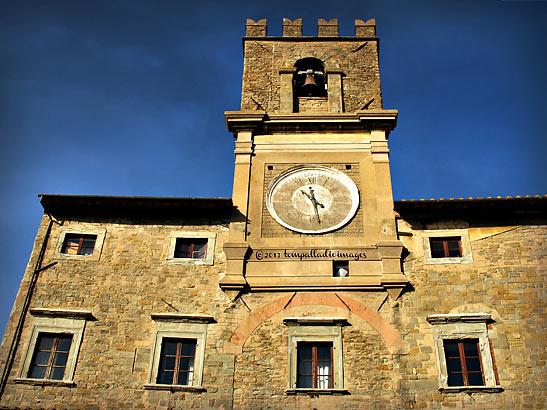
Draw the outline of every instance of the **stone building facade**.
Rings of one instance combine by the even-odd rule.
[[[545,286],[546,197],[392,201],[387,138],[396,125],[397,111],[382,109],[375,20],[356,20],[354,37],[339,37],[337,20],[319,20],[317,37],[302,37],[302,20],[283,20],[283,37],[268,37],[266,21],[247,21],[241,111],[225,113],[227,126],[236,139],[233,198],[174,198],[41,195],[44,217],[6,330],[0,354],[2,369],[0,408],[159,408],[336,409],[545,408],[546,381]]]

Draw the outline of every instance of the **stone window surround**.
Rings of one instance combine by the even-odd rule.
[[[343,383],[344,379],[343,374],[342,339],[341,330],[342,326],[348,325],[347,319],[343,318],[321,318],[299,317],[292,317],[283,319],[284,324],[288,326],[288,372],[289,376],[288,381],[288,387],[285,391],[286,395],[303,394],[311,395],[336,394],[348,394],[348,391],[343,388]],[[334,388],[330,389],[308,388],[297,388],[297,344],[300,342],[331,342],[333,345],[333,383]]]
[[[163,390],[193,392],[200,392],[206,390],[202,386],[203,368],[204,362],[207,327],[209,323],[215,322],[214,318],[209,315],[189,314],[167,313],[152,313],[151,316],[156,323],[148,381],[143,387],[148,390]],[[158,373],[161,350],[163,338],[196,339],[196,346],[194,362],[194,376],[192,385],[169,385],[155,383]]]
[[[468,263],[472,263],[473,259],[469,237],[467,229],[441,229],[437,230],[426,230],[422,233],[424,252],[424,262],[427,264],[445,264]],[[430,238],[443,238],[446,237],[460,237],[462,256],[460,257],[453,257],[433,258],[431,255]]]
[[[493,361],[491,353],[491,347],[487,332],[487,322],[491,320],[491,315],[486,313],[464,313],[460,314],[436,314],[427,316],[427,321],[433,325],[435,347],[439,374],[440,392],[458,392],[462,391],[471,392],[475,391],[486,392],[498,392],[504,390],[496,382],[496,378]],[[468,338],[478,339],[481,358],[481,362],[485,381],[485,386],[448,386],[448,380],[446,362],[444,350],[443,340],[450,339],[455,340]]]
[[[167,253],[166,262],[170,264],[202,265],[213,265],[214,261],[216,242],[216,233],[204,231],[203,232],[197,231],[172,231],[170,234],[168,249]],[[175,258],[174,255],[176,242],[178,238],[203,238],[207,239],[207,246],[206,257],[205,259],[183,258]]]
[[[87,228],[75,227],[68,227],[62,227],[60,232],[56,249],[56,253],[57,257],[65,259],[72,259],[90,261],[98,261],[100,257],[106,233],[106,229],[102,228],[97,228],[91,227]],[[74,255],[66,254],[62,252],[63,245],[67,234],[97,235],[94,248],[92,255]]]
[[[56,309],[31,308],[30,313],[34,317],[34,322],[32,326],[30,338],[24,351],[22,363],[16,383],[39,385],[75,386],[74,380],[74,376],[78,355],[84,332],[86,321],[94,319],[92,313],[88,311]],[[37,340],[40,333],[67,334],[72,334],[73,336],[64,375],[62,380],[37,379],[28,377],[28,375],[36,347]]]

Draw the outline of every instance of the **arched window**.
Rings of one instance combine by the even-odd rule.
[[[325,76],[325,72],[323,64],[319,59],[309,57],[298,60],[295,64],[296,70],[293,77],[293,83],[294,95],[298,97],[327,97]]]

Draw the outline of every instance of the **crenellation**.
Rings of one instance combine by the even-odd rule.
[[[264,111],[269,113],[326,112],[331,113],[354,112],[365,109],[369,110],[382,109],[382,98],[379,69],[377,41],[371,32],[365,35],[366,39],[338,36],[338,19],[327,20],[318,19],[318,37],[302,36],[302,19],[292,20],[285,18],[283,22],[283,37],[244,38],[244,67],[241,106],[242,111]],[[295,90],[295,68],[297,63],[304,59],[316,59],[323,75],[316,80],[322,80],[327,85],[326,89],[321,88],[323,95],[314,95],[311,97],[328,97],[326,106],[315,104],[309,107],[306,101],[300,101]],[[375,27],[374,19],[365,23],[359,20],[365,31]],[[320,38],[330,38],[327,42]]]
[[[360,19],[355,19],[355,37],[376,37],[376,24],[375,19],[370,19],[365,22]]]
[[[226,112],[226,124],[236,138],[233,198],[106,197],[58,195],[41,195],[44,216],[3,339],[0,356],[7,377],[0,389],[0,408],[135,409],[161,408],[282,409],[495,409],[545,408],[547,348],[545,306],[546,197],[418,201],[393,201],[387,139],[397,120],[397,110],[382,110],[375,21],[355,20],[355,37],[338,37],[338,20],[318,20],[318,37],[302,36],[302,19],[283,21],[283,37],[267,37],[266,19],[246,23],[241,111]],[[468,380],[480,373],[483,384],[448,383],[449,375],[465,373]],[[69,353],[55,348],[71,334],[77,342]],[[53,366],[62,370],[62,379],[49,376]]]
[[[257,22],[251,19],[247,19],[246,24],[246,37],[267,37],[267,19],[262,19]]]
[[[293,21],[287,18],[283,18],[282,33],[283,37],[302,37],[303,28],[302,19],[300,18]]]
[[[317,37],[338,37],[338,19],[332,19],[329,21],[322,19],[318,19],[317,28]]]

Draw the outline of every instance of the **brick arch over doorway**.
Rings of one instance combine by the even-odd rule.
[[[380,335],[390,353],[395,354],[403,354],[408,353],[408,346],[402,339],[398,331],[387,322],[376,312],[361,303],[346,296],[335,293],[296,293],[279,298],[271,302],[249,315],[238,327],[232,335],[229,342],[238,350],[242,348],[248,338],[259,325],[270,317],[288,308],[307,305],[322,305],[331,306],[347,310],[369,323]]]

